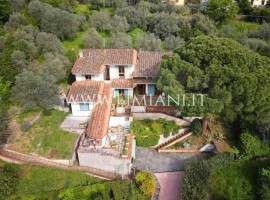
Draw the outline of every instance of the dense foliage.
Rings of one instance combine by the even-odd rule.
[[[138,173],[137,173],[135,178],[136,182],[141,192],[146,196],[150,197],[154,194],[155,190],[155,183],[154,176],[151,174],[147,172],[140,172]]]
[[[157,83],[158,88],[170,95],[181,95],[184,91],[187,93],[208,94],[204,99],[204,106],[199,105],[201,102],[198,97],[198,106],[182,106],[184,115],[191,115],[195,116],[206,115],[213,115],[218,114],[222,115],[224,120],[231,122],[238,118],[250,118],[254,123],[269,112],[270,101],[269,90],[269,65],[270,59],[259,55],[244,47],[238,43],[228,39],[211,36],[198,36],[176,50],[174,54],[169,56],[165,56],[159,68],[161,76]]]
[[[206,184],[211,174],[219,169],[226,164],[229,163],[233,162],[234,158],[232,154],[220,154],[208,160],[199,161],[195,161],[186,165],[185,169],[185,173],[184,177],[183,188],[181,196],[181,199],[186,200],[193,199],[204,200],[208,199]]]
[[[1,195],[0,199],[42,199],[108,199],[121,199],[125,200],[136,199],[146,199],[135,186],[127,181],[106,181],[75,171],[67,171],[59,169],[26,165],[22,165],[8,164],[1,161],[0,164],[0,175],[1,179],[0,190]]]
[[[202,123],[200,119],[197,118],[195,119],[191,122],[191,128],[194,134],[196,135],[200,135],[202,132]]]

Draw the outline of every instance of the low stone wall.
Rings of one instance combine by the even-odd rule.
[[[197,149],[186,149],[182,148],[184,149],[159,149],[158,152],[160,153],[164,152],[162,153],[199,153],[201,152]]]
[[[139,120],[150,119],[157,119],[161,118],[169,121],[175,121],[175,123],[181,126],[190,126],[190,122],[185,120],[180,119],[175,117],[169,116],[162,113],[133,113],[133,119]]]
[[[84,153],[78,152],[78,155],[80,166],[87,167],[95,168],[110,172],[111,173],[113,173],[120,178],[122,176],[122,172],[124,176],[129,176],[131,172],[131,160],[127,159],[122,159],[108,155],[103,155],[99,153]]]

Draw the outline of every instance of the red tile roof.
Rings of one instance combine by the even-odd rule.
[[[112,99],[112,95],[113,91],[111,85],[106,83],[103,90],[103,97],[102,99],[103,101],[96,105],[93,112],[87,128],[86,130],[86,134],[88,138],[93,139],[101,139],[107,134],[107,130],[109,125],[110,114]]]
[[[137,51],[133,49],[83,49],[81,53],[81,55],[76,61],[73,67],[72,72],[74,74],[95,74],[104,72],[105,67],[103,66],[106,64],[120,64],[131,65],[136,63],[137,55]]]
[[[145,79],[139,78],[141,79],[112,79],[112,88],[132,88],[136,87],[137,84],[148,84],[155,83],[157,82],[153,79]]]
[[[112,87],[115,88],[133,88],[133,80],[131,79],[113,79],[112,82]]]
[[[137,77],[147,77],[147,76],[151,77],[158,76],[158,72],[157,68],[160,63],[161,63],[162,57],[162,56],[167,54],[171,54],[173,52],[163,52],[145,51],[140,51],[138,54],[138,58],[134,73],[133,72],[132,76]]]
[[[98,97],[103,89],[102,88],[104,87],[104,83],[103,82],[93,81],[77,81],[73,83],[67,97],[67,101],[70,102],[96,102],[98,98]]]

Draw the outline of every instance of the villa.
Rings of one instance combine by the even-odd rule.
[[[147,112],[147,109],[153,110],[151,106],[142,105],[128,106],[117,106],[114,100],[120,97],[124,99],[128,98],[132,99],[135,95],[147,97],[149,102],[149,97],[155,98],[162,93],[156,87],[155,79],[158,75],[157,67],[161,62],[162,56],[172,52],[161,52],[137,51],[134,49],[82,49],[73,67],[72,72],[75,76],[76,80],[72,85],[68,94],[67,100],[71,107],[72,115],[80,117],[89,117],[89,121],[86,130],[81,136],[79,146],[77,151],[80,165],[101,168],[110,171],[115,171],[117,167],[122,168],[126,175],[130,169],[131,161],[134,156],[134,141],[132,135],[129,130],[130,123],[133,112]]]

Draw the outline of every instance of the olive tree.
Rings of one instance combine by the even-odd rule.
[[[116,32],[127,32],[129,29],[129,25],[127,21],[126,17],[123,17],[115,15],[112,19],[110,23],[111,27],[111,31]]]
[[[82,46],[85,48],[104,48],[105,46],[105,41],[99,34],[96,30],[95,28],[91,28],[89,29],[88,29],[87,33],[83,38],[83,42]]]
[[[59,104],[58,88],[56,84],[56,79],[52,76],[48,74],[40,72],[36,73],[34,73],[30,71],[24,70],[23,72],[16,77],[16,80],[14,85],[12,89],[13,94],[23,106],[24,110],[32,110],[38,108],[36,107],[41,107],[46,109],[50,109]]]
[[[161,41],[158,37],[157,39],[154,34],[147,34],[147,33],[141,36],[137,37],[136,42],[136,48],[139,49],[150,51],[157,51],[161,50]]]
[[[97,12],[94,12],[91,16],[89,22],[90,20],[90,23],[91,27],[92,27],[99,31],[103,31],[110,30],[110,18],[109,14],[105,11],[101,11]]]
[[[128,34],[120,32],[116,32],[118,33],[113,33],[108,44],[108,47],[115,48],[131,48],[132,46],[132,41]]]

